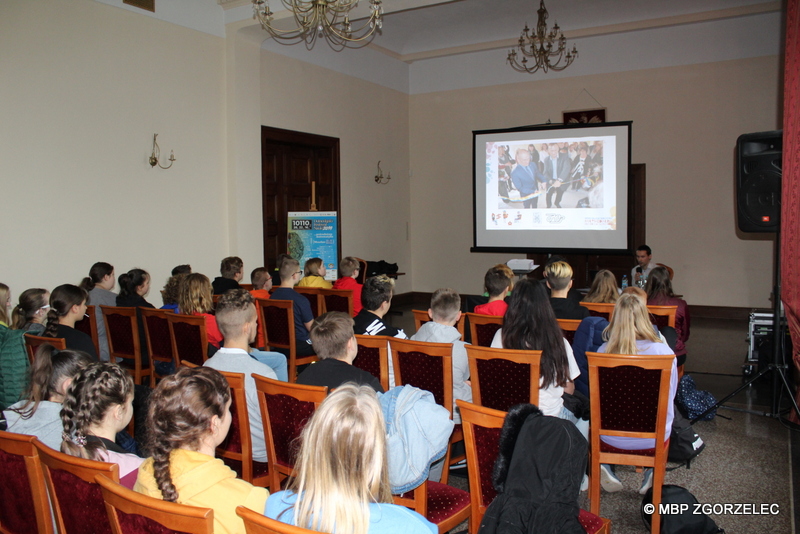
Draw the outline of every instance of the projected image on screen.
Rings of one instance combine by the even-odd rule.
[[[614,250],[626,248],[627,218],[627,171],[629,163],[630,123],[615,123],[590,127],[548,127],[474,132],[475,176],[475,248],[492,249],[545,248]]]

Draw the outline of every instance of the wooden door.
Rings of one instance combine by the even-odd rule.
[[[340,211],[339,139],[335,138],[262,126],[262,211],[264,251],[264,265],[274,269],[274,260],[277,254],[287,252],[287,213],[293,211],[309,211],[311,207],[312,182],[316,182],[316,211]],[[338,235],[339,257],[341,257],[341,213],[339,213]]]

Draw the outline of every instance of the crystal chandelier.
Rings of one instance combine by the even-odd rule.
[[[541,0],[540,7],[537,12],[538,20],[535,33],[530,34],[527,23],[518,41],[518,48],[522,56],[521,62],[517,60],[517,49],[511,49],[506,60],[516,71],[533,73],[541,69],[545,72],[549,70],[558,71],[563,70],[571,64],[578,55],[577,48],[573,45],[572,51],[566,51],[566,40],[557,23],[548,33],[547,23],[548,13],[544,4],[544,0]],[[532,61],[529,66],[529,57]]]
[[[299,42],[304,41],[308,49],[313,48],[317,38],[324,38],[333,49],[340,50],[346,47],[357,47],[367,44],[367,39],[382,27],[382,0],[369,0],[370,10],[368,19],[358,29],[353,29],[349,17],[350,11],[358,5],[359,0],[278,0],[284,8],[292,13],[295,25],[294,29],[282,29],[274,23],[268,0],[252,0],[254,12],[254,16],[267,31],[277,40]]]

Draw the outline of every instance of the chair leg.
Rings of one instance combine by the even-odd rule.
[[[591,461],[590,488],[590,509],[591,513],[600,516],[600,465],[599,461]]]
[[[450,462],[452,447],[452,441],[448,445],[446,454],[444,458],[443,468],[442,472],[441,481],[442,484],[448,484],[449,476]]]

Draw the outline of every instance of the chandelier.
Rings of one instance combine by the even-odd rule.
[[[370,12],[366,21],[358,29],[353,29],[349,16],[350,11],[358,5],[359,0],[278,0],[284,8],[292,13],[295,25],[294,29],[282,29],[274,24],[273,13],[270,9],[269,0],[252,0],[255,20],[277,40],[296,43],[304,41],[308,49],[313,48],[317,38],[324,38],[333,49],[340,50],[346,47],[357,47],[367,44],[366,40],[382,27],[382,0],[369,0]]]
[[[526,23],[518,42],[518,48],[522,56],[521,62],[517,60],[517,49],[511,49],[506,60],[516,71],[533,73],[541,69],[545,72],[549,70],[558,71],[563,70],[571,64],[578,55],[577,48],[573,45],[572,51],[566,51],[566,40],[557,23],[548,33],[547,23],[548,13],[544,4],[544,0],[541,0],[540,7],[537,12],[538,20],[535,33],[531,33]],[[529,66],[529,57],[531,61]]]

